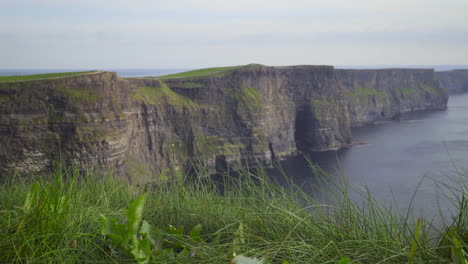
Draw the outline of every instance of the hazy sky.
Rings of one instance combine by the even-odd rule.
[[[187,68],[256,63],[271,65],[313,64],[348,65],[371,65],[394,64],[405,65],[428,64],[468,64],[468,0],[259,0],[136,0],[130,1],[108,0],[0,0],[0,68],[172,68]]]

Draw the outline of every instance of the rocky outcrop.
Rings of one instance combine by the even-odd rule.
[[[131,107],[129,82],[121,81],[114,73],[96,72],[88,74],[63,78],[32,81],[0,83],[0,168],[12,168],[22,171],[29,171],[40,170],[50,166],[53,161],[63,160],[81,164],[110,163],[115,161],[118,166],[121,161],[116,157],[120,151],[124,152],[125,139],[124,135],[129,128],[126,118]]]
[[[224,170],[228,167],[235,168],[244,167],[259,163],[269,165],[275,160],[295,153],[299,150],[323,150],[340,147],[351,142],[348,118],[338,90],[330,87],[336,85],[333,67],[326,66],[288,67],[267,67],[259,65],[251,65],[207,76],[186,78],[165,79],[154,82],[142,79],[133,81],[138,83],[133,93],[134,100],[141,103],[135,111],[140,112],[136,127],[144,127],[149,130],[136,137],[132,156],[140,160],[153,156],[152,160],[178,171],[188,166],[181,161],[198,162],[210,172]],[[327,106],[313,104],[314,100],[337,102]],[[164,91],[159,100],[155,96],[154,91]]]
[[[185,174],[187,169],[194,168],[209,173],[261,163],[268,165],[277,159],[303,151],[322,151],[351,145],[351,126],[393,117],[408,111],[445,108],[447,97],[430,70],[336,70],[330,66],[308,66],[270,67],[259,65],[248,65],[197,77],[160,79],[152,78],[125,79],[108,72],[98,72],[56,79],[5,83],[0,84],[0,169],[12,168],[22,171],[40,170],[51,166],[54,161],[61,160],[66,163],[82,166],[102,165],[117,168],[133,178],[155,177],[159,180]]]
[[[348,103],[351,126],[356,126],[380,120],[394,118],[406,112],[425,110],[445,109],[447,102],[447,93],[443,90],[434,76],[434,71],[429,69],[380,69],[378,70],[336,70],[336,79]]]
[[[439,81],[441,86],[448,91],[449,94],[453,94],[462,93],[468,92],[468,70],[450,70],[452,71],[448,71],[436,72],[436,76]]]

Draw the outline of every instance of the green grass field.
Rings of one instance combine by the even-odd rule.
[[[81,173],[76,170],[67,169],[54,171],[46,178],[25,178],[20,175],[13,174],[0,176],[0,263],[229,263],[236,254],[265,260],[245,263],[332,263],[336,264],[393,263],[466,263],[467,237],[467,187],[458,185],[447,186],[450,194],[446,199],[453,199],[460,212],[452,219],[447,219],[444,226],[433,226],[431,220],[413,218],[411,211],[400,214],[380,204],[368,193],[363,193],[366,203],[359,205],[348,197],[349,186],[331,182],[324,173],[323,181],[333,186],[328,193],[326,204],[318,202],[295,186],[281,187],[271,181],[261,170],[255,174],[245,172],[235,178],[225,176],[223,193],[219,191],[215,182],[207,179],[153,186],[131,184],[122,178],[115,177],[110,173]]]
[[[210,75],[219,73],[232,69],[239,67],[240,66],[230,66],[228,67],[217,67],[200,69],[183,72],[179,73],[161,76],[157,77],[163,79],[174,78],[181,78],[194,77]]]
[[[40,74],[28,75],[8,76],[0,76],[0,82],[1,82],[24,81],[42,79],[56,78],[70,76],[76,75],[85,74],[93,72],[94,71],[85,71],[81,72],[70,72],[54,73]]]

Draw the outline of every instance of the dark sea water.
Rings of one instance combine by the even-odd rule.
[[[447,200],[435,183],[434,179],[440,183],[461,187],[450,179],[458,173],[468,169],[468,94],[450,96],[447,111],[431,111],[414,113],[404,116],[401,121],[388,121],[378,124],[355,128],[352,131],[354,142],[366,142],[367,144],[341,150],[306,154],[312,162],[331,174],[334,179],[338,180],[344,178],[350,185],[360,189],[369,189],[380,202],[397,206],[406,211],[414,193],[415,197],[413,204],[414,212],[419,215],[432,215],[440,210],[445,214],[453,207]],[[292,178],[294,183],[301,185],[304,190],[313,195],[318,182],[304,155],[283,160],[280,165],[286,174]],[[354,192],[351,196],[356,200],[364,200]],[[272,170],[271,174],[276,178],[279,174],[279,170]]]

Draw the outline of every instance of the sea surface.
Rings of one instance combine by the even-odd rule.
[[[405,212],[411,203],[415,214],[423,216],[432,216],[440,212],[447,216],[455,208],[446,198],[447,190],[443,185],[450,185],[457,188],[462,186],[453,179],[458,179],[457,175],[465,173],[468,168],[468,94],[450,96],[447,110],[418,112],[406,115],[399,121],[386,121],[381,123],[359,127],[352,129],[353,141],[367,143],[346,149],[308,154],[289,158],[279,163],[281,170],[277,169],[269,171],[273,177],[280,178],[282,171],[291,178],[294,183],[301,185],[303,190],[313,196],[321,182],[310,168],[310,162],[332,175],[331,179],[337,182],[347,181],[349,185],[358,190],[364,191],[369,190],[379,202],[388,204]],[[355,200],[362,202],[366,200],[359,195],[357,191],[351,191],[351,197]]]

